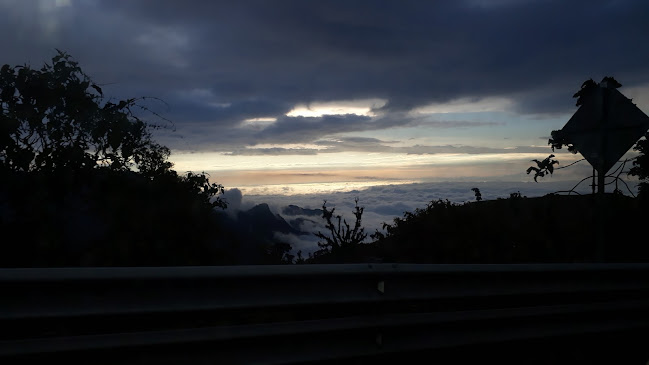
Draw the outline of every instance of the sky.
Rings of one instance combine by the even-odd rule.
[[[387,186],[401,186],[408,192],[386,197],[391,205],[407,200],[396,211],[427,203],[432,195],[417,197],[422,187],[451,182],[491,184],[495,197],[503,186],[538,193],[556,188],[549,183],[574,182],[591,173],[587,164],[559,171],[535,185],[525,171],[533,159],[543,159],[551,153],[547,141],[551,131],[562,127],[577,109],[573,95],[585,80],[613,76],[624,86],[619,89],[645,112],[649,112],[649,20],[649,4],[645,1],[528,1],[524,0],[392,1],[333,1],[71,0],[0,0],[0,64],[41,66],[61,50],[70,54],[111,99],[147,96],[146,106],[168,119],[170,128],[156,135],[157,140],[172,149],[171,161],[177,171],[208,172],[214,181],[254,202],[277,196],[326,196],[345,192],[367,196]],[[560,150],[555,153],[562,167],[582,157]]]

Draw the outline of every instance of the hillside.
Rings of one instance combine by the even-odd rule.
[[[386,226],[387,234],[373,242],[346,251],[334,257],[330,255],[320,258],[318,262],[361,262],[371,260],[378,260],[386,262],[433,263],[512,263],[543,262],[649,262],[649,247],[646,243],[646,220],[644,214],[646,207],[637,199],[619,195],[607,194],[600,198],[590,195],[550,195],[532,198],[518,197],[460,204],[454,204],[447,201],[433,201],[425,208],[408,213]]]

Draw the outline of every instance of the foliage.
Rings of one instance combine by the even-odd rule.
[[[187,172],[186,176],[178,176],[177,179],[183,189],[196,197],[198,197],[201,203],[214,208],[220,208],[224,209],[227,208],[227,202],[219,197],[224,193],[224,187],[220,184],[210,183],[208,174],[204,173],[199,173]],[[175,177],[175,173],[171,175]]]
[[[599,85],[591,78],[582,83],[581,88],[573,96],[573,98],[577,98],[576,106],[580,106],[584,104],[585,99],[589,98]]]
[[[287,249],[283,251],[280,261],[281,264],[303,264],[307,263],[306,259],[302,256],[302,251],[298,250],[295,255],[290,254],[291,246],[287,247],[284,248],[288,248]]]
[[[639,196],[643,198],[649,195],[649,132],[643,137],[645,138],[639,140],[634,147],[634,151],[638,151],[640,153],[633,162],[633,166],[630,170],[628,174],[633,176],[637,176],[641,181],[639,185]]]
[[[213,202],[206,202],[207,195],[197,193],[192,189],[196,181],[168,175],[153,180],[136,172],[113,171],[107,168],[95,170],[83,179],[70,175],[60,174],[56,176],[40,172],[20,172],[5,175],[0,186],[0,227],[8,236],[19,237],[18,241],[6,240],[0,243],[0,266],[36,267],[53,266],[152,266],[213,264],[226,261],[224,252],[219,252],[222,231],[214,213]]]
[[[2,241],[1,246],[0,266],[50,266],[189,265],[226,263],[229,258],[214,208],[226,208],[226,203],[220,197],[224,189],[220,184],[211,183],[206,173],[177,174],[168,160],[169,149],[153,141],[152,131],[162,126],[144,121],[137,114],[138,109],[158,115],[137,103],[145,98],[105,101],[102,88],[90,79],[69,55],[59,51],[50,64],[46,64],[40,69],[5,65],[0,68],[0,227],[7,236],[21,237],[19,242]]]
[[[425,209],[416,208],[414,212],[404,212],[404,217],[400,218],[398,217],[394,219],[392,224],[384,223],[382,228],[385,230],[388,236],[396,234],[401,230],[407,229],[409,225],[417,224],[421,218],[431,214],[434,211],[438,212],[452,210],[458,205],[447,200],[434,200],[428,203]]]
[[[64,169],[76,171],[85,171],[102,166],[121,171],[136,168],[143,174],[150,176],[167,173],[172,166],[166,159],[169,155],[169,149],[154,142],[149,129],[158,127],[139,118],[134,111],[140,98],[127,99],[116,102],[103,102],[103,90],[87,76],[70,56],[59,50],[51,65],[46,64],[39,70],[24,66],[3,65],[0,71],[0,168],[15,171],[40,171],[51,172]]]
[[[474,192],[476,201],[480,201],[482,200],[482,196],[480,191],[479,188],[472,188],[471,190]]]
[[[518,191],[519,192],[514,192],[510,193],[510,195],[509,199],[514,200],[525,198],[527,197],[525,196],[524,196]]]
[[[0,172],[35,172],[52,173],[56,175],[71,174],[84,178],[94,170],[103,168],[125,172],[134,169],[147,178],[165,178],[175,180],[185,188],[213,207],[225,207],[226,203],[219,198],[223,191],[223,186],[209,182],[208,174],[189,173],[185,176],[178,176],[167,159],[171,151],[166,147],[154,142],[151,131],[162,127],[143,120],[135,113],[135,109],[149,109],[138,104],[142,98],[103,102],[104,97],[102,89],[83,72],[77,63],[67,54],[57,49],[57,55],[52,58],[52,65],[46,64],[39,70],[24,66],[14,66],[4,65],[0,70]]]
[[[356,198],[354,211],[355,221],[353,229],[341,215],[335,215],[335,208],[329,209],[326,205],[326,201],[323,202],[322,209],[323,210],[322,217],[326,222],[325,227],[330,231],[328,236],[319,231],[315,235],[324,241],[317,242],[320,249],[315,255],[317,256],[328,253],[335,255],[339,255],[341,251],[345,252],[353,249],[354,247],[363,243],[367,236],[362,225],[362,215],[364,211],[364,207],[358,207],[359,198]]]
[[[563,130],[551,130],[551,136],[547,143],[551,146],[552,153],[556,151],[555,150],[564,148],[562,146],[566,146],[568,151],[571,153],[576,154],[578,151],[576,147],[572,143],[569,139],[566,134]]]
[[[640,240],[619,240],[619,230],[621,226],[631,236],[642,236],[644,214],[636,200],[629,197],[617,195],[606,196],[604,201],[599,202],[589,196],[550,195],[543,197],[524,198],[520,193],[511,193],[509,198],[459,204],[444,200],[433,200],[424,208],[404,213],[403,217],[395,218],[391,224],[384,223],[385,234],[377,237],[370,245],[377,249],[384,262],[423,263],[465,263],[592,262],[598,259],[594,242],[605,241],[606,260],[612,262],[629,262],[649,260],[649,248]],[[603,204],[603,216],[597,213]]]
[[[533,181],[538,182],[536,178],[545,176],[547,174],[552,174],[554,170],[554,164],[560,163],[552,158],[556,156],[552,154],[545,158],[544,160],[540,161],[536,159],[531,160],[537,164],[537,167],[531,166],[526,170],[527,174],[530,174],[533,170],[535,173]]]

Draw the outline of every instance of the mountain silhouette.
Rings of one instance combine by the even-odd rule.
[[[294,205],[288,205],[282,209],[282,214],[286,215],[287,216],[296,216],[300,215],[307,216],[321,216],[322,214],[322,210],[320,209],[314,209],[302,208],[298,206]]]
[[[273,214],[267,203],[261,203],[246,211],[239,212],[237,216],[237,224],[241,232],[259,238],[266,239],[272,239],[275,232],[278,232],[288,234],[300,234],[301,232],[290,225],[278,214]]]
[[[290,226],[299,231],[301,231],[301,227],[305,224],[308,223],[314,226],[318,224],[315,220],[307,218],[301,217],[297,217],[299,218],[291,219],[287,222],[291,225]],[[305,232],[301,232],[301,234],[308,234]]]

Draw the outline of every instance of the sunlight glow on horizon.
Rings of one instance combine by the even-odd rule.
[[[424,182],[463,181],[531,181],[531,177],[524,172],[533,163],[529,160],[545,158],[537,154],[523,153],[472,155],[462,154],[411,155],[380,153],[322,153],[318,155],[302,156],[228,156],[218,153],[196,154],[174,155],[174,169],[180,172],[191,171],[208,173],[212,181],[222,184],[227,188],[238,188],[250,194],[275,194],[292,195],[344,189],[359,189],[379,185]],[[556,180],[575,178],[574,174],[584,174],[583,166],[567,170],[552,178]],[[566,153],[560,156],[561,165],[567,165],[581,156]]]
[[[278,184],[266,184],[247,186],[241,186],[237,188],[245,195],[279,195],[288,196],[306,194],[321,194],[357,191],[361,191],[376,186],[380,186],[400,184],[412,184],[420,182],[419,180],[379,180],[375,181],[352,181],[330,182],[306,183]]]
[[[173,154],[170,159],[174,164],[174,168],[180,171],[225,170],[270,170],[301,169],[310,168],[319,170],[333,168],[388,167],[423,165],[431,164],[436,165],[454,165],[510,161],[539,158],[539,153],[494,153],[476,154],[454,153],[426,154],[383,153],[371,152],[346,152],[322,153],[311,155],[231,155],[221,152],[205,152],[207,153]]]
[[[209,173],[211,181],[221,184],[228,189],[238,188],[246,195],[271,195],[284,196],[304,194],[320,194],[367,189],[376,186],[418,183],[483,181],[532,182],[534,178],[526,173],[527,168],[534,165],[533,159],[541,160],[550,154],[524,152],[500,153],[478,153],[474,154],[460,153],[412,154],[389,152],[350,151],[346,152],[327,152],[325,145],[305,144],[260,144],[246,149],[260,149],[259,154],[249,154],[231,155],[226,152],[172,153],[170,160],[174,164],[173,169],[181,173],[188,171]],[[577,181],[591,173],[590,166],[584,162],[543,179],[547,181]],[[557,151],[557,158],[563,167],[582,158],[580,154],[574,155],[564,151]],[[271,149],[279,148],[282,154],[288,149],[309,149],[317,152],[307,155],[273,155]]]

